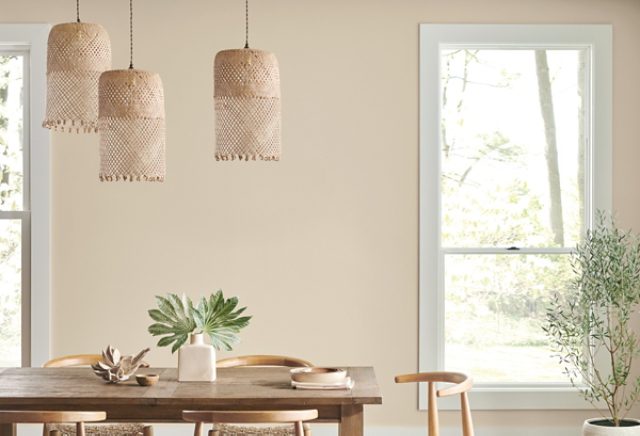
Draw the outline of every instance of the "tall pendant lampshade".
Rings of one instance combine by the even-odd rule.
[[[246,0],[246,41],[244,49],[225,50],[217,53],[214,63],[214,93],[216,120],[216,160],[279,160],[281,153],[281,103],[279,66],[276,57],[273,53],[249,48],[248,37],[248,0]]]
[[[133,46],[131,42],[131,60],[129,69],[108,71],[101,75],[99,85],[100,179],[102,181],[164,181],[166,171],[165,152],[165,115],[163,86],[159,74],[133,68]],[[133,11],[132,0],[130,0],[130,10]],[[131,12],[130,25],[133,21]]]
[[[98,110],[98,83],[101,73],[111,68],[111,47],[109,37],[102,25],[79,22],[79,0],[77,0],[77,22],[58,24],[51,29],[48,40],[47,71],[47,95],[46,116],[42,127],[60,131],[97,132]]]

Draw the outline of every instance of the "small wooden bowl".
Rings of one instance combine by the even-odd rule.
[[[291,370],[291,377],[293,381],[301,383],[308,383],[331,384],[343,382],[346,376],[346,372],[344,369],[336,368],[314,367],[308,368],[295,368]]]
[[[144,386],[152,386],[156,384],[157,383],[159,379],[159,375],[157,374],[138,374],[140,375],[136,375],[136,380],[139,385]]]

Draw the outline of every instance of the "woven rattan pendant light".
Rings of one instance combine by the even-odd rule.
[[[163,85],[159,75],[151,72],[134,69],[133,62],[133,0],[130,0],[130,69],[107,71],[101,75],[99,85],[100,176],[100,181],[164,181],[166,171],[165,154],[165,114]]]
[[[51,29],[48,40],[47,71],[47,98],[46,117],[43,123],[43,127],[59,131],[96,132],[98,117],[98,81],[102,72],[111,68],[111,49],[109,37],[106,31],[101,25],[81,22],[79,0],[76,1],[77,22],[58,24]]]
[[[257,160],[279,160],[281,153],[281,111],[279,67],[276,57],[273,53],[249,48],[249,27],[248,0],[245,0],[245,37],[245,47],[241,49],[224,50],[217,53],[214,63],[214,93],[216,120],[216,160]]]

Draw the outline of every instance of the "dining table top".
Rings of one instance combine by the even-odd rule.
[[[134,378],[117,384],[109,384],[95,375],[91,368],[20,368],[0,369],[0,410],[44,410],[105,411],[109,422],[183,423],[182,412],[186,410],[271,410],[316,409],[319,417],[313,422],[337,423],[339,436],[364,436],[364,406],[382,404],[382,396],[372,367],[344,367],[354,382],[352,389],[338,390],[305,390],[292,387],[289,368],[269,367],[218,368],[216,382],[177,382],[177,368],[146,368],[138,372],[145,374],[159,374],[159,382],[153,386],[139,386]],[[0,436],[17,436],[16,424],[0,424]]]
[[[145,405],[167,405],[187,408],[196,405],[200,408],[229,405],[231,399],[236,406],[250,406],[257,403],[264,404],[265,400],[274,405],[310,404],[317,405],[382,404],[382,396],[372,367],[344,367],[355,384],[350,390],[305,390],[292,388],[289,369],[278,367],[254,367],[250,368],[218,368],[216,382],[177,382],[177,368],[145,368],[138,373],[159,374],[159,382],[153,386],[139,386],[133,377],[128,381],[110,385],[95,375],[90,368],[0,368],[0,408],[47,404],[51,407],[57,405],[72,405],[74,401],[86,407],[92,404]]]

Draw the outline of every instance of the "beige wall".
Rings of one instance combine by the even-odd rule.
[[[136,67],[160,72],[165,84],[168,130],[168,176],[165,184],[98,183],[97,137],[53,134],[53,354],[93,351],[110,343],[130,353],[155,342],[146,332],[154,294],[175,291],[197,296],[221,288],[240,297],[255,319],[243,334],[238,353],[281,353],[305,357],[319,364],[375,365],[385,397],[385,405],[368,410],[368,424],[422,425],[425,416],[416,411],[416,389],[392,384],[393,374],[417,369],[418,229],[418,23],[612,23],[614,27],[614,202],[622,224],[640,229],[638,196],[640,154],[638,113],[640,64],[640,0],[263,0],[252,2],[252,46],[273,50],[281,62],[284,110],[284,157],[280,163],[216,163],[213,155],[212,59],[217,50],[241,46],[243,39],[243,8],[240,0],[138,0],[136,14]],[[111,34],[116,67],[127,67],[127,1],[83,1],[83,20],[102,22]],[[60,23],[74,18],[72,0],[0,0],[0,21]],[[537,425],[541,416],[530,411],[504,414],[477,413],[477,425]],[[544,415],[548,425],[572,426],[594,413],[555,412]],[[148,358],[154,365],[174,365],[176,359],[166,350],[154,349]]]

